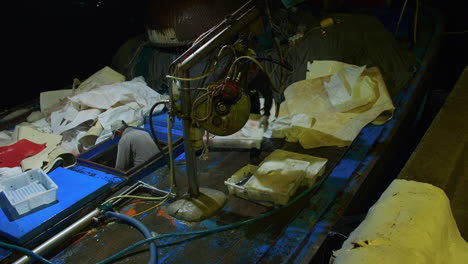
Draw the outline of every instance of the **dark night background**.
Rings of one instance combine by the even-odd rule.
[[[84,0],[82,1],[18,1],[3,10],[5,22],[3,33],[4,57],[3,83],[3,89],[4,94],[11,92],[12,96],[2,96],[1,105],[2,109],[37,99],[42,91],[62,89],[71,84],[74,77],[83,80],[103,67],[110,64],[112,58],[116,51],[126,40],[145,31],[141,9],[145,1],[114,0],[110,1]]]
[[[144,8],[147,1],[114,0],[38,1],[23,0],[3,6],[3,64],[2,85],[4,94],[1,98],[0,111],[37,99],[42,91],[62,89],[71,84],[74,77],[83,80],[103,67],[109,64],[117,49],[128,39],[144,32]],[[435,89],[450,89],[468,61],[468,34],[447,34],[444,39],[438,60],[433,82]],[[446,16],[446,31],[463,31],[468,29],[468,20],[462,6],[464,1],[454,1],[420,0],[421,3],[440,9]],[[401,8],[403,1],[392,1],[392,6],[398,10]],[[375,2],[377,1],[358,1],[341,1],[349,4]],[[407,2],[409,6],[414,1]],[[320,1],[308,1],[316,3]]]

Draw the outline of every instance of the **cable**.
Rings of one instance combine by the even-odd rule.
[[[204,141],[203,146],[203,150],[200,156],[201,159],[203,160],[207,160],[209,157],[209,133],[210,132],[206,131],[206,141]]]
[[[103,203],[104,204],[105,204],[113,200],[124,198],[132,198],[136,199],[151,200],[158,200],[165,199],[162,197],[151,197],[145,196],[127,195],[121,195],[119,196],[115,196],[110,198]]]
[[[4,248],[9,249],[15,250],[24,253],[30,257],[39,261],[43,263],[49,264],[53,264],[54,263],[46,259],[32,251],[26,248],[11,244],[0,241],[0,247]]]
[[[216,61],[219,60],[219,59],[223,53],[224,50],[226,49],[230,49],[235,58],[237,58],[237,54],[233,46],[229,45],[224,45],[219,51],[216,57]]]
[[[177,80],[184,81],[194,81],[206,78],[207,77],[213,73],[213,71],[211,71],[201,76],[192,78],[183,78],[170,75],[166,75],[166,78]]]
[[[139,230],[144,236],[145,238],[149,238],[153,237],[151,232],[144,224],[137,220],[127,215],[115,212],[114,212],[109,211],[104,214],[106,218],[116,218],[123,221]],[[158,255],[156,243],[154,241],[149,244],[150,258],[149,264],[157,264],[158,262]]]
[[[287,69],[289,71],[293,71],[293,69],[291,65],[285,61],[285,63],[282,63],[278,61],[271,58],[263,57],[254,57],[258,60],[264,60],[272,62]]]
[[[191,117],[194,120],[198,122],[203,122],[207,120],[211,117],[213,109],[212,106],[213,98],[218,95],[221,89],[221,85],[217,84],[212,84],[207,87],[207,92],[204,93],[199,96],[194,100],[192,104]],[[202,117],[200,117],[196,116],[196,109],[206,100],[208,100],[207,107],[208,107],[206,116]],[[204,98],[207,97],[207,99]]]
[[[395,36],[396,36],[399,30],[400,25],[404,12],[406,8],[407,2],[407,0],[405,0],[403,5],[402,10],[399,17],[396,28],[395,32]]]
[[[167,164],[171,168],[170,177],[170,191],[165,195],[161,197],[135,196],[137,195],[123,195],[112,197],[108,199],[100,205],[104,205],[108,203],[113,200],[124,198],[130,198],[150,200],[163,200],[155,206],[151,207],[151,208],[139,213],[131,216],[136,216],[144,213],[161,205],[169,198],[172,191],[175,180],[173,167],[172,160],[171,155],[172,157],[172,128],[170,120],[170,115],[168,114],[168,142],[169,154],[168,152],[169,159],[164,152],[162,147],[160,144],[156,134],[153,127],[152,118],[152,114],[155,108],[159,105],[163,103],[168,103],[168,100],[163,100],[154,104],[151,109],[149,118],[150,124],[150,128],[153,135],[155,141],[159,149]]]
[[[273,29],[277,31],[284,39],[288,39],[288,37],[286,33],[284,33],[280,27],[274,23],[272,23]]]
[[[275,86],[271,78],[271,77],[258,60],[252,57],[248,56],[242,56],[238,58],[232,63],[230,68],[228,72],[227,78],[231,78],[231,75],[235,65],[236,64],[240,61],[243,60],[249,60],[255,63],[265,74],[267,76],[270,83],[274,91],[278,93],[281,93],[281,91],[275,87]]]
[[[149,208],[139,213],[132,215],[134,217],[140,215],[160,206],[169,199],[171,193],[174,185],[175,180],[174,159],[173,154],[172,133],[172,124],[169,114],[168,117],[167,121],[168,127],[168,132],[167,130],[168,137],[168,149],[169,155],[170,183],[170,189],[168,193],[167,193],[162,201],[156,205]]]
[[[417,23],[419,11],[419,0],[416,0],[416,4],[414,20],[413,25],[414,23],[413,28],[413,33],[414,43],[416,43],[417,33]]]
[[[171,102],[168,100],[163,100],[156,102],[151,108],[149,114],[149,121],[150,129],[152,133],[154,140],[158,148],[165,160],[166,164],[170,165],[169,164],[169,161],[163,150],[163,148],[160,143],[156,134],[153,127],[153,114],[154,110],[158,105]]]
[[[189,78],[185,78],[179,77],[172,75],[166,75],[166,78],[182,81],[194,81],[204,79],[214,73],[215,69],[211,69],[211,70],[207,72],[207,73],[197,77]],[[211,66],[215,68],[216,69],[219,58],[223,53],[224,50],[226,49],[230,49],[232,52],[235,58],[237,58],[235,49],[230,45],[224,45],[218,52],[218,53],[215,59],[215,63]]]

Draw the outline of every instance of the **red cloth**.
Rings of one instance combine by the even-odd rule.
[[[22,161],[23,160],[28,157],[33,156],[45,149],[46,144],[38,144],[30,141],[26,139],[22,139],[13,144],[8,146],[0,147],[0,167],[9,167],[11,168],[20,166]]]

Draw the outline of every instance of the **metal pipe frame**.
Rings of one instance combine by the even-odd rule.
[[[179,70],[188,70],[196,63],[201,60],[209,54],[213,49],[222,45],[227,41],[233,37],[241,30],[251,23],[254,19],[258,17],[260,13],[257,8],[254,6],[248,9],[245,13],[239,15],[237,19],[228,21],[232,22],[228,24],[218,33],[210,39],[206,41],[203,45],[194,51],[184,60],[179,64]]]
[[[171,64],[169,67],[169,72],[172,72],[174,66],[183,61],[188,57],[195,51],[201,47],[204,43],[212,39],[228,26],[234,21],[238,20],[240,16],[244,15],[253,5],[254,7],[254,1],[250,0],[229,16],[228,16],[222,21],[212,29],[209,31],[195,43],[187,50],[175,60]]]
[[[238,32],[247,26],[260,15],[259,10],[253,5],[253,1],[249,1],[244,5],[224,20],[214,29],[208,33],[204,37],[175,60],[168,69],[170,69],[176,64],[180,76],[183,78],[189,78],[189,71],[191,67],[204,58],[214,49],[222,45],[227,41],[234,37]],[[181,99],[182,115],[183,119],[185,151],[187,164],[186,166],[188,181],[188,194],[192,197],[197,197],[200,195],[199,186],[197,179],[197,172],[195,154],[190,141],[190,131],[192,124],[190,117],[191,111],[191,100],[190,85],[188,81],[184,81],[182,85],[183,89]]]
[[[197,197],[200,195],[196,172],[197,169],[196,164],[195,154],[194,150],[191,145],[190,134],[192,123],[190,116],[191,98],[190,89],[183,89],[181,99],[182,105],[181,105],[183,117],[183,121],[184,145],[186,160],[186,168],[188,180],[188,194],[192,197]],[[184,70],[180,70],[180,75],[184,78],[188,78],[188,71]],[[183,88],[189,88],[189,82],[183,82]]]

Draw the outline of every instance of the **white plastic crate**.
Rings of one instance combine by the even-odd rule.
[[[57,191],[58,187],[40,167],[15,176],[0,181],[0,193],[3,192],[0,196],[2,200],[1,203],[4,208],[8,210],[14,209],[19,215],[23,215],[40,206],[52,203],[57,200]]]

